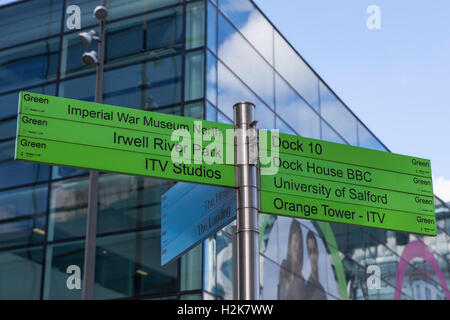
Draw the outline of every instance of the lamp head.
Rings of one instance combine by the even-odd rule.
[[[102,6],[97,6],[94,10],[94,17],[99,20],[103,20],[107,18],[108,15],[108,11],[106,7]]]
[[[83,53],[82,58],[83,63],[88,66],[90,66],[98,63],[97,54],[97,52],[93,50],[93,51]]]
[[[93,40],[97,40],[98,38],[96,35],[96,34],[95,30],[91,30],[88,32],[83,32],[79,33],[79,37],[81,41],[84,46],[89,46],[92,42]]]

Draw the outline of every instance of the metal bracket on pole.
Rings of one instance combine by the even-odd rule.
[[[245,102],[234,104],[235,157],[235,163],[237,195],[237,208],[236,231],[237,252],[236,257],[237,274],[235,274],[235,279],[237,286],[237,299],[242,300],[255,300],[259,299],[259,252],[258,239],[259,235],[258,222],[258,205],[257,164],[258,156],[256,122],[254,119],[255,107],[252,103]]]

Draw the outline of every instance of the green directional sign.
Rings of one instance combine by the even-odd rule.
[[[430,215],[423,215],[409,212],[375,208],[375,207],[355,205],[346,203],[308,198],[296,195],[287,195],[276,193],[261,191],[261,212],[270,213],[286,216],[324,221],[329,222],[343,223],[361,226],[391,230],[409,232],[433,236],[437,233],[435,217]]]
[[[307,177],[357,185],[385,189],[394,191],[397,190],[402,190],[403,192],[433,197],[432,179],[421,176],[377,169],[331,161],[311,158],[304,156],[297,156],[289,154],[279,154],[281,155],[271,157],[271,163],[277,168],[279,173],[287,174],[297,176]]]
[[[260,176],[261,200],[261,212],[325,221],[336,222],[430,235],[436,235],[436,225],[430,161],[425,159],[356,147],[285,134],[273,133],[268,132],[267,146],[260,143],[259,149],[261,160],[261,168],[271,166],[277,170],[275,174]]]
[[[201,165],[178,163],[173,163],[170,157],[158,156],[154,156],[150,154],[75,144],[50,140],[29,138],[17,136],[16,145],[16,159],[49,164],[92,169],[126,174],[148,176],[182,181],[234,187],[235,183],[234,178],[234,167],[222,165],[218,166]]]
[[[25,92],[21,92],[19,99],[19,114],[37,115],[59,119],[77,121],[120,128],[138,130],[171,136],[174,130],[180,129],[194,136],[194,134],[200,135],[205,139],[213,140],[218,137],[222,137],[225,142],[226,130],[233,129],[233,125],[203,120],[136,109],[108,105],[97,103]]]
[[[425,159],[369,149],[314,139],[301,137],[282,133],[274,134],[267,132],[269,142],[267,146],[260,146],[260,151],[266,153],[273,148],[279,151],[280,154],[286,154],[330,161],[343,164],[354,165],[394,172],[410,174],[427,178],[431,178],[431,168],[430,161]]]
[[[204,159],[207,158],[213,160],[217,163],[224,163],[227,156],[227,152],[231,153],[231,157],[234,158],[233,152],[234,148],[229,146],[222,149],[223,144],[210,148],[211,141],[202,140],[197,143],[190,140],[172,141],[170,136],[162,134],[136,130],[94,124],[25,114],[18,114],[19,127],[17,132],[19,136],[40,139],[44,138],[48,140],[60,141],[85,145],[97,146],[107,148],[148,153],[170,157],[175,153],[177,157],[187,160],[198,158]]]
[[[276,192],[295,195],[300,194],[308,197],[364,205],[368,205],[381,208],[391,208],[397,210],[403,210],[417,213],[434,215],[433,197],[416,195],[402,192],[359,186],[346,183],[340,183],[312,178],[295,176],[284,174],[277,174],[270,176],[261,176],[261,189],[267,191]]]
[[[147,176],[228,187],[235,187],[234,170],[234,146],[226,143],[227,128],[233,133],[233,126],[224,124],[159,113],[49,96],[32,93],[22,92],[20,96],[15,158],[19,160],[129,174]]]

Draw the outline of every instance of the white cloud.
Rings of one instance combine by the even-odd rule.
[[[443,176],[440,176],[436,178],[433,178],[433,188],[434,194],[446,202],[450,202],[450,179],[448,179]]]
[[[270,67],[251,47],[242,37],[238,32],[231,32],[221,43],[218,50],[219,56],[231,70],[232,70],[269,105],[273,106],[273,74]],[[249,32],[244,30],[264,30],[262,26],[260,28],[261,23],[267,22],[252,14],[247,23],[243,28],[243,32],[247,33]],[[219,71],[219,78],[221,76]]]
[[[251,3],[247,1],[244,1],[236,0],[234,1],[228,1],[221,5],[220,9],[223,11],[228,12],[250,12],[254,10]]]

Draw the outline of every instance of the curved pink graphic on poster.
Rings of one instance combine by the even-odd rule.
[[[444,292],[447,300],[450,300],[450,295],[445,278],[441,270],[437,261],[432,254],[426,245],[421,242],[416,240],[409,243],[405,248],[402,254],[399,262],[397,268],[395,291],[394,299],[399,300],[401,299],[402,287],[405,275],[409,265],[412,260],[419,257],[424,259],[432,268],[437,276]]]

